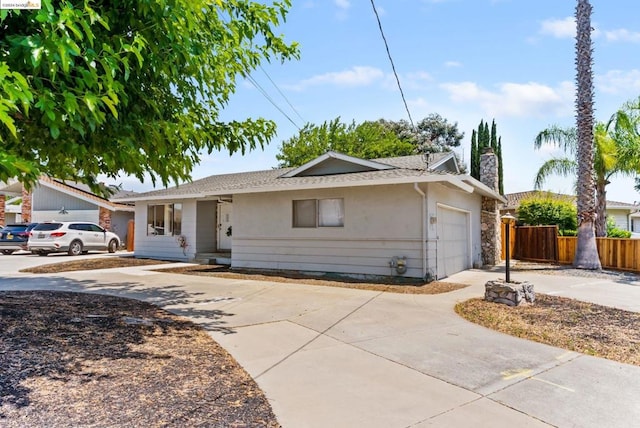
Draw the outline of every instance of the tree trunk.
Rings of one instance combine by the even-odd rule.
[[[595,231],[596,237],[607,237],[607,232],[606,201],[606,186],[608,183],[607,181],[599,178],[596,184],[596,197],[597,215],[595,225]]]
[[[578,222],[578,235],[576,252],[573,264],[576,268],[599,270],[601,266],[596,243],[594,227],[596,218],[595,199],[594,166],[593,162],[594,152],[594,140],[593,87],[591,25],[591,18],[592,6],[588,0],[578,0],[576,8],[576,22],[577,26],[576,47],[576,56],[577,88],[576,111],[578,140],[577,145],[578,179],[577,200]]]

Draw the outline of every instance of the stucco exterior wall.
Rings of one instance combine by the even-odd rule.
[[[325,272],[334,272],[365,275],[400,275],[388,265],[392,257],[407,257],[407,272],[402,276],[423,278],[422,226],[423,216],[422,206],[423,200],[412,184],[402,185],[348,188],[238,195],[234,195],[234,212],[232,266],[239,268],[257,268]],[[470,211],[470,255],[469,266],[480,263],[480,197],[437,184],[420,186],[427,199],[425,214],[427,271],[434,277],[438,274],[437,257],[438,246],[437,221],[431,224],[430,217],[437,216],[438,203]],[[344,198],[345,227],[311,228],[292,228],[292,201],[300,199],[320,199],[325,198]]]
[[[356,188],[321,189],[317,190],[234,195],[232,266],[240,268],[258,268],[324,272],[335,272],[365,275],[396,275],[395,270],[390,268],[389,261],[395,256],[406,257],[408,270],[405,276],[422,277],[421,244],[421,198],[410,185],[400,186],[381,186],[374,189]],[[292,200],[326,198],[344,198],[344,227],[292,228]]]
[[[188,246],[183,250],[178,243],[177,236],[155,235],[147,235],[147,202],[137,202],[135,208],[135,219],[136,223],[135,232],[135,244],[134,257],[145,257],[166,260],[188,261],[195,259],[196,225],[196,200],[171,200],[169,201],[161,201],[150,203],[151,205],[177,203],[182,203],[182,228],[181,233],[186,239]]]

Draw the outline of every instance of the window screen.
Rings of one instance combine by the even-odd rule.
[[[316,228],[316,200],[311,199],[309,200],[293,200],[293,227],[304,228]]]

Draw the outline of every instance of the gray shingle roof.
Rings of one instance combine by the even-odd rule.
[[[164,197],[171,198],[205,196],[231,194],[241,191],[245,192],[253,190],[258,191],[269,189],[278,190],[290,187],[294,188],[303,186],[328,186],[340,184],[371,182],[382,180],[397,180],[444,174],[436,171],[429,171],[422,155],[378,159],[374,161],[392,166],[395,168],[385,170],[315,176],[280,177],[295,168],[286,168],[228,174],[214,175],[166,189],[152,191],[135,195],[135,199],[142,199],[149,198],[158,199]],[[433,163],[449,155],[445,153],[432,158]]]
[[[522,201],[528,199],[535,197],[546,197],[557,200],[564,200],[572,202],[575,202],[577,196],[573,195],[563,194],[546,191],[542,191],[532,190],[534,191],[529,191],[506,194],[505,196],[508,202],[507,204],[503,204],[500,208],[502,210],[513,210],[517,209]],[[618,208],[627,208],[631,209],[639,207],[637,205],[630,203],[607,200],[605,205],[609,208],[615,207]]]

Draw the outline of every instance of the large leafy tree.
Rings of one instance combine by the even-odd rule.
[[[415,146],[409,142],[401,140],[396,134],[378,122],[364,122],[360,124],[353,122],[349,124],[341,122],[339,117],[321,125],[307,124],[294,136],[283,142],[276,157],[281,167],[292,167],[299,166],[329,151],[334,151],[349,155],[366,159],[409,155],[415,153]]]
[[[617,138],[629,141],[624,150],[621,152],[620,157],[629,160],[638,167],[636,172],[640,175],[640,146],[640,97],[627,102],[612,118],[615,122],[615,129]],[[640,192],[640,178],[636,177],[634,189]]]
[[[460,146],[461,142],[464,137],[464,133],[459,131],[457,122],[451,123],[440,115],[436,113],[432,113],[419,121],[415,127],[406,120],[394,121],[388,121],[380,118],[379,122],[392,131],[402,140],[409,142],[415,146],[419,152],[426,153],[436,153],[440,152],[451,151],[455,148]]]
[[[224,122],[219,114],[236,88],[237,79],[247,75],[264,61],[292,59],[298,56],[297,44],[289,44],[274,30],[285,18],[291,0],[269,3],[247,0],[212,1],[198,0],[114,0],[107,2],[85,0],[43,1],[41,11],[0,11],[0,181],[15,177],[29,185],[40,173],[87,183],[96,188],[95,177],[99,174],[131,174],[143,181],[146,174],[166,185],[171,181],[187,180],[201,153],[225,148],[232,152],[249,150],[264,145],[275,135],[275,123],[261,118]]]
[[[595,238],[594,225],[596,217],[595,200],[595,187],[593,169],[594,123],[593,100],[593,86],[591,24],[592,6],[588,0],[577,0],[576,11],[576,75],[577,85],[576,104],[578,181],[577,192],[577,211],[578,227],[576,252],[573,265],[578,268],[600,270],[601,266]]]

